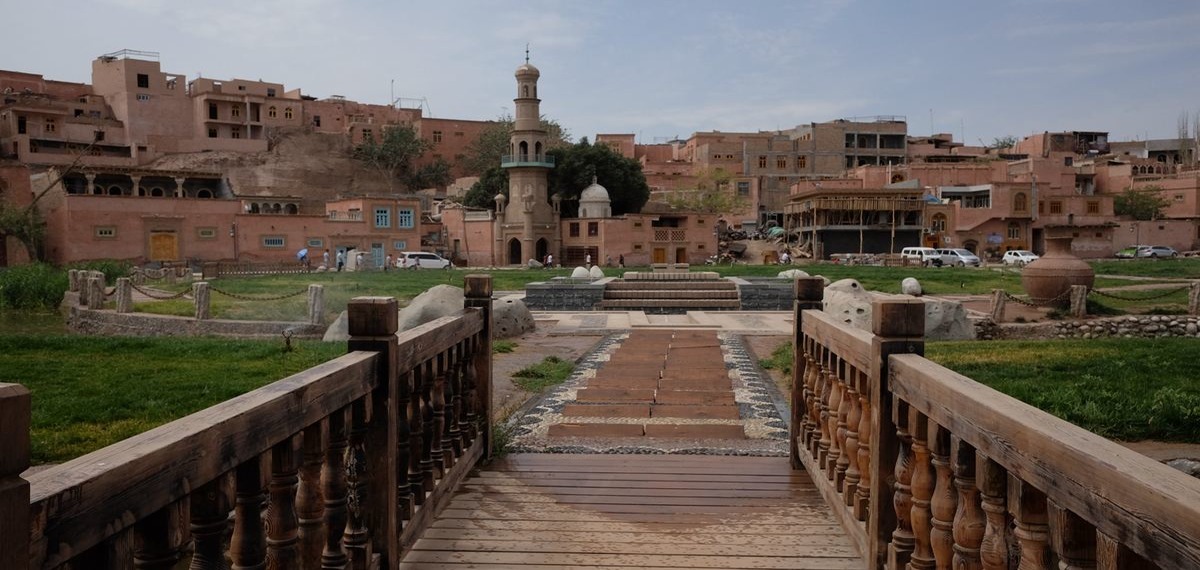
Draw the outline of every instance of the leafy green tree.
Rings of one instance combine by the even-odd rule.
[[[1170,203],[1160,195],[1161,187],[1151,185],[1138,189],[1129,188],[1114,198],[1114,214],[1121,216],[1129,216],[1136,220],[1150,220],[1161,217],[1163,209]]]
[[[462,163],[465,172],[471,175],[480,175],[492,168],[497,167],[501,156],[510,154],[510,142],[515,120],[507,114],[501,116],[481,132],[479,138],[468,145]],[[541,127],[547,132],[547,149],[571,145],[571,134],[555,121],[544,116],[540,120]]]
[[[441,187],[448,185],[454,181],[451,171],[451,165],[439,156],[432,163],[414,169],[403,178],[406,187],[413,190],[426,188]]]
[[[549,177],[550,192],[562,195],[562,217],[576,217],[578,213],[578,199],[583,190],[592,183],[593,177],[609,191],[613,215],[639,212],[649,199],[650,190],[639,162],[623,156],[606,144],[590,144],[585,136],[577,144],[550,150],[547,154],[555,158],[556,164]]]
[[[711,213],[744,213],[750,205],[746,199],[736,194],[730,186],[733,175],[724,169],[718,167],[701,171],[698,175],[696,186],[690,189],[682,189],[668,194],[665,200],[668,205],[677,210]]]
[[[498,194],[508,194],[508,173],[497,164],[483,172],[480,176],[480,180],[467,191],[462,200],[463,205],[471,207],[495,209],[494,196]]]
[[[994,138],[991,144],[987,148],[996,149],[1007,149],[1013,147],[1018,141],[1017,137],[1010,135],[1006,135],[1006,136]]]
[[[420,137],[414,127],[407,125],[385,127],[381,140],[377,141],[371,136],[353,150],[353,156],[377,171],[388,184],[389,191],[394,191],[395,182],[399,181],[407,184],[413,180],[415,161],[432,147],[432,143]]]

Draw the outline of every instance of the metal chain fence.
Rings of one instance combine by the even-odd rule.
[[[1070,294],[1070,288],[1056,297],[1045,301],[1037,302],[1015,296],[1005,291],[1004,294],[1005,298],[1019,304],[1035,308],[1054,306],[1069,298]]]
[[[177,293],[165,296],[156,292],[144,289],[136,285],[132,285],[133,289],[150,298],[160,300],[169,300],[182,298],[190,292],[190,290],[186,289]]]
[[[1089,294],[1094,294],[1103,297],[1126,301],[1145,301],[1163,298],[1182,291],[1186,291],[1190,289],[1190,285],[1179,287],[1162,291],[1151,295],[1146,296],[1130,297],[1093,289],[1089,291]]]
[[[210,285],[209,287],[211,291],[236,299],[247,301],[276,301],[291,298],[308,293],[308,288],[294,292],[270,297],[254,297],[227,292]]]

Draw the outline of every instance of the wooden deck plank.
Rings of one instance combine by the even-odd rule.
[[[408,553],[400,568],[451,569],[480,568],[572,568],[739,569],[762,568],[838,569],[863,567],[860,553],[832,515],[806,473],[792,471],[786,458],[646,455],[527,455],[511,455],[480,471],[461,486],[445,510]]]

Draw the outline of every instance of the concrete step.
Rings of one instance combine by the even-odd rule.
[[[601,301],[598,306],[603,309],[640,310],[662,308],[716,309],[736,310],[740,308],[740,301],[733,299],[729,300],[705,299],[666,299],[654,300],[632,299],[613,299]]]
[[[637,290],[633,291],[623,290],[605,291],[603,299],[675,299],[686,298],[709,299],[739,299],[738,291],[720,290],[703,291],[693,290]]]
[[[722,280],[712,281],[638,281],[634,282],[626,281],[611,281],[605,285],[606,290],[690,290],[737,290],[737,285],[733,282]]]

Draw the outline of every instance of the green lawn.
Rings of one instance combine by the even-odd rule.
[[[84,337],[61,335],[0,335],[0,382],[23,384],[30,389],[32,400],[32,459],[35,464],[65,461],[223,401],[345,353],[344,343],[294,342],[295,351],[284,352],[282,342],[215,339]]]

